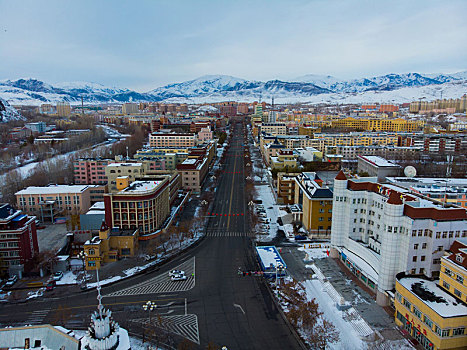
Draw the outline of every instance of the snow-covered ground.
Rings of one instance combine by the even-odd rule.
[[[60,280],[56,281],[56,285],[62,285],[77,284],[77,274],[74,274],[73,271],[67,271],[65,272],[64,272],[63,276]]]
[[[271,221],[265,225],[269,225],[269,229],[267,231],[267,235],[258,235],[257,238],[258,241],[267,241],[272,239],[276,237],[279,226],[277,222],[277,218],[286,214],[287,213],[279,208],[284,206],[282,205],[277,205],[272,191],[273,191],[269,185],[257,185],[256,188],[257,194],[257,198],[261,200],[263,205],[266,212],[267,219]]]

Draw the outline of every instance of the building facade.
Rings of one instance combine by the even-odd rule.
[[[196,145],[197,141],[196,134],[184,133],[151,133],[149,136],[150,147],[160,148],[163,147],[192,147]]]
[[[8,274],[12,275],[17,274],[21,275],[23,271],[28,272],[33,268],[32,259],[39,251],[36,230],[35,217],[26,215],[19,210],[15,209],[8,204],[0,204],[0,271],[2,275]]]
[[[438,203],[418,196],[408,189],[391,185],[380,184],[369,178],[348,179],[341,170],[334,182],[333,210],[331,235],[332,255],[339,258],[366,284],[375,291],[378,304],[385,305],[389,302],[387,291],[394,289],[396,273],[403,272],[414,274],[423,274],[429,277],[437,277],[440,270],[440,259],[444,250],[449,248],[455,239],[467,236],[467,210],[457,207],[444,207]]]
[[[116,193],[109,193],[104,196],[106,224],[110,227],[118,227],[123,230],[132,229],[138,229],[141,235],[149,234],[158,230],[169,215],[170,211],[169,197],[170,191],[170,179],[167,177],[159,181],[155,180],[135,181],[131,183],[127,180],[122,182]]]

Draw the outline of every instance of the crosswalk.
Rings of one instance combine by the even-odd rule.
[[[200,344],[199,336],[198,317],[194,314],[186,314],[184,315],[162,316],[159,318],[153,318],[151,322],[153,326],[162,328],[167,330],[172,333],[179,335],[197,344]],[[144,324],[148,324],[149,320],[148,318],[141,318],[139,319],[134,319],[133,322]]]
[[[148,280],[127,288],[104,295],[103,297],[111,297],[135,295],[153,294],[186,291],[195,287],[195,256],[179,265],[175,269],[184,271],[187,279],[183,281],[172,281],[166,272]]]
[[[32,325],[42,324],[44,322],[43,321],[50,311],[50,308],[47,308],[47,309],[32,311],[30,315],[25,322],[25,324]]]
[[[228,231],[208,230],[206,233],[207,238],[208,237],[255,237],[255,233],[253,232],[230,231]]]

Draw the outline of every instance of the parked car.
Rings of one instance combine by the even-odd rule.
[[[54,281],[59,281],[63,276],[63,272],[61,271],[57,271],[59,272],[54,273],[53,278]]]
[[[177,281],[186,280],[187,278],[185,274],[175,274],[171,276],[171,280],[173,281]]]
[[[259,213],[258,216],[265,218],[268,216],[264,213]]]
[[[5,284],[5,286],[9,287],[14,285],[18,280],[18,278],[15,274],[14,276],[10,277]]]
[[[46,286],[46,291],[50,291],[54,289],[56,287],[56,283],[55,280],[52,280],[48,282]]]
[[[174,270],[176,269],[169,271],[169,277],[172,277],[176,275],[185,275],[185,272],[182,270]]]

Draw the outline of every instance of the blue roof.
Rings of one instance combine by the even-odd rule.
[[[20,221],[24,218],[28,216],[23,214],[22,215],[18,215],[18,216],[12,219],[12,221]]]

